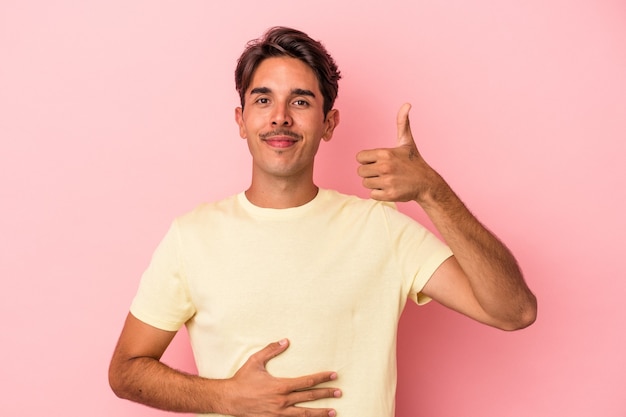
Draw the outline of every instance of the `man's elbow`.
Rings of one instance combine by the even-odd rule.
[[[499,328],[506,331],[511,331],[520,330],[530,326],[536,321],[537,315],[537,301],[535,296],[530,293],[528,301],[518,308],[517,312],[506,321],[497,326]]]
[[[126,383],[127,378],[123,377],[123,372],[119,364],[112,362],[109,367],[108,378],[109,385],[114,394],[118,397],[124,399],[129,399],[128,391],[128,387]]]
[[[111,389],[116,396],[120,398],[124,398],[123,391],[124,393],[123,387],[116,373],[115,373],[111,371],[113,370],[109,369],[108,379],[109,385]]]

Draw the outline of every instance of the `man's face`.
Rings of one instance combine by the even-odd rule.
[[[242,138],[246,139],[253,158],[253,175],[295,179],[312,177],[314,159],[321,140],[330,140],[335,126],[338,122],[338,112],[332,109],[325,119],[323,111],[323,99],[315,73],[308,65],[298,59],[287,57],[274,57],[263,60],[259,65],[245,94],[244,108],[236,108],[236,118]]]

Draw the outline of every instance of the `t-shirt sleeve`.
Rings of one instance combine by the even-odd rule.
[[[429,255],[425,261],[420,267],[418,272],[414,275],[414,279],[408,297],[419,305],[423,305],[431,301],[431,298],[423,294],[421,291],[432,276],[442,263],[452,255],[452,251],[434,235],[426,230],[427,235],[423,244],[424,248],[428,248]]]
[[[388,213],[395,255],[401,275],[407,280],[405,284],[408,288],[408,298],[420,305],[428,303],[431,299],[420,292],[440,265],[453,254],[451,249],[435,235],[415,220],[397,211],[393,207]]]
[[[180,237],[177,221],[174,221],[167,233],[153,254],[150,264],[142,276],[138,290],[132,302],[130,310],[133,316],[146,323],[157,328],[168,331],[176,331],[195,314],[195,309],[188,290],[182,259]]]

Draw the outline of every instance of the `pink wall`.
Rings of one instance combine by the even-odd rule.
[[[293,2],[123,1],[92,2],[4,0],[0,5],[0,266],[5,289],[0,293],[0,313],[4,320],[0,401],[1,416],[169,416],[113,397],[105,380],[108,361],[141,272],[172,218],[204,200],[212,200],[237,192],[248,184],[249,162],[245,143],[239,140],[232,114],[237,102],[232,80],[234,62],[246,41],[275,24],[294,25],[325,41],[344,73],[338,104],[343,119],[334,139],[320,150],[319,184],[362,195],[353,154],[362,149],[394,144],[396,110],[403,101],[413,102],[412,121],[423,155],[444,175],[475,213],[505,240],[517,256],[541,304],[536,325],[519,333],[505,333],[480,326],[434,305],[408,308],[401,323],[398,416],[457,417],[586,416],[623,417],[626,413],[626,342],[624,297],[626,282],[623,270],[626,132],[626,7],[622,1],[475,1],[357,2],[326,0],[297,5]],[[179,337],[167,358],[175,366],[193,369],[185,339]],[[424,215],[412,205],[401,208],[421,220]]]

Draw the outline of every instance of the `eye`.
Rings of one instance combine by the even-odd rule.
[[[258,98],[255,102],[259,104],[267,104],[269,103],[269,99],[265,97]]]
[[[307,106],[309,105],[308,101],[301,99],[299,99],[294,101],[294,105],[299,106]]]

